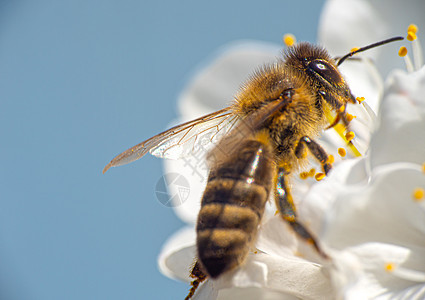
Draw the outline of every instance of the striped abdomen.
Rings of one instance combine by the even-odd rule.
[[[259,140],[246,140],[231,155],[227,161],[211,171],[203,197],[197,223],[197,241],[198,259],[207,275],[214,278],[231,269],[243,263],[250,249],[251,243],[255,238],[258,226],[262,217],[272,184],[274,167],[270,146]]]

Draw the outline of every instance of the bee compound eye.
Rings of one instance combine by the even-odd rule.
[[[342,78],[337,69],[333,66],[327,62],[323,60],[313,60],[308,64],[308,68],[313,72],[318,75],[322,78],[329,83],[333,85],[338,85],[341,81],[342,83]]]

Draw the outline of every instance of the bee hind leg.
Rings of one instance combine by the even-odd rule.
[[[197,260],[191,272],[190,277],[194,278],[194,279],[191,283],[191,288],[188,295],[186,296],[185,300],[188,300],[192,298],[196,291],[200,283],[201,283],[206,280],[207,277],[201,269],[198,261]]]
[[[282,217],[285,221],[289,223],[295,232],[303,239],[312,245],[322,257],[326,258],[328,257],[324,251],[320,248],[316,240],[310,232],[298,221],[297,217],[296,210],[290,190],[287,183],[287,178],[290,173],[283,168],[279,168],[278,172],[277,183],[275,193],[275,197],[276,205]]]

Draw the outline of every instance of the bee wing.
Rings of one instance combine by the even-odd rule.
[[[189,154],[195,150],[200,146],[205,146],[208,144],[216,141],[230,130],[237,121],[240,118],[232,112],[230,107],[218,111],[188,122],[175,126],[136,145],[113,158],[109,164],[107,164],[103,170],[103,174],[111,167],[119,166],[127,164],[141,158],[148,152],[155,156],[162,158],[168,158],[177,159]]]
[[[226,161],[226,158],[231,157],[232,153],[238,149],[241,142],[251,137],[263,127],[265,121],[278,111],[284,108],[289,103],[287,98],[283,97],[273,101],[258,109],[239,121],[229,134],[222,138],[208,154],[207,158],[210,164],[219,164],[222,162]]]

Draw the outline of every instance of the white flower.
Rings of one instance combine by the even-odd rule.
[[[256,245],[258,253],[251,253],[243,266],[214,280],[208,280],[197,289],[194,299],[227,299],[239,297],[246,299],[320,299],[344,298],[353,299],[403,297],[413,295],[425,297],[424,285],[425,263],[425,219],[423,202],[413,200],[412,193],[415,187],[425,188],[425,176],[421,169],[425,159],[425,98],[425,70],[410,74],[394,72],[387,83],[384,102],[380,108],[383,85],[373,73],[373,65],[351,62],[341,68],[355,95],[364,96],[375,111],[380,110],[380,125],[372,138],[368,155],[359,159],[347,159],[335,165],[330,176],[318,184],[300,183],[293,192],[298,204],[300,219],[312,230],[331,257],[330,261],[324,261],[307,245],[300,241],[280,217],[268,214],[262,224]],[[214,62],[199,73],[182,93],[180,103],[182,122],[219,109],[228,105],[239,86],[255,68],[267,62],[275,61],[280,52],[280,47],[264,44],[244,42],[222,50]],[[319,39],[333,55],[340,55],[355,46],[360,46],[382,39],[386,30],[394,34],[395,30],[388,29],[385,16],[377,17],[377,11],[370,2],[358,0],[329,0],[322,15],[319,33]],[[188,178],[192,185],[189,199],[181,205],[175,207],[176,213],[189,224],[168,240],[159,258],[160,269],[166,276],[190,282],[189,276],[196,252],[194,227],[207,174],[198,168],[190,168],[187,164],[196,164],[204,158],[198,157],[195,161],[167,160],[164,167],[167,173],[177,172]],[[368,148],[371,129],[375,128],[370,119],[364,124],[354,124],[361,134],[358,140],[363,141],[363,146]],[[322,142],[332,144],[334,139],[329,130]],[[378,57],[378,50],[364,55]],[[396,28],[399,33],[410,22]],[[386,1],[384,5],[388,8],[395,1]],[[385,64],[398,58],[393,54]],[[275,210],[269,205],[268,211]]]

